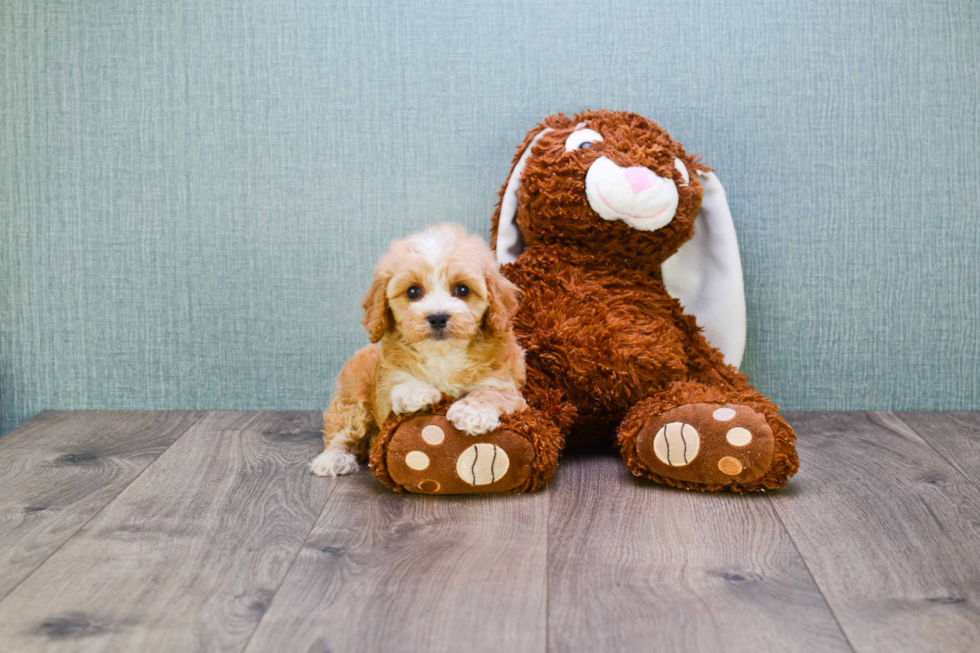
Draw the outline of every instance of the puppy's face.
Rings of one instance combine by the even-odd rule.
[[[493,255],[482,239],[467,236],[461,227],[441,225],[393,244],[375,271],[375,280],[365,300],[365,324],[374,343],[390,329],[396,329],[405,341],[413,345],[425,342],[468,342],[482,331],[491,332],[503,322],[505,326],[516,306],[516,289],[498,273]]]
[[[489,304],[483,269],[478,260],[466,256],[467,241],[459,242],[450,234],[435,232],[409,238],[408,247],[400,249],[386,293],[396,327],[407,342],[414,344],[426,340],[470,340],[476,333]]]

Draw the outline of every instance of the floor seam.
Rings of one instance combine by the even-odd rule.
[[[545,582],[546,597],[545,630],[545,653],[550,653],[550,617],[551,615],[550,602],[551,597],[550,592],[551,548],[550,550],[551,534],[551,486],[550,484],[544,489],[547,493],[548,508],[546,514],[546,522],[545,526],[546,536],[545,543],[546,547]]]
[[[902,417],[902,413],[892,412],[899,420],[909,428],[935,453],[944,461],[969,484],[980,490],[980,482],[974,479],[968,474],[958,467],[955,461],[949,458],[936,448],[930,439],[921,433],[911,424]]]
[[[790,541],[792,545],[814,585],[832,616],[846,644],[853,653],[857,653],[857,650],[851,641],[846,631],[842,625],[834,609],[813,573],[805,557],[799,548],[790,530],[786,525],[782,518],[776,505],[771,496],[767,495],[766,498],[773,512]]]
[[[270,599],[267,607],[253,629],[241,650],[244,653],[249,647],[254,637],[267,615],[272,609],[279,592],[287,579],[298,558],[323,515],[338,485],[343,480],[339,479],[333,483],[333,485],[321,508],[313,522],[307,534],[300,543],[294,556],[275,589]],[[357,473],[366,473],[362,471]]]
[[[7,594],[0,598],[0,606],[24,583],[29,579],[67,544],[75,539],[82,530],[105,510],[108,506],[112,504],[172,447],[192,428],[208,415],[210,411],[187,411],[191,412],[201,412],[200,416],[195,419],[166,447],[132,479],[114,496],[80,526],[26,576],[9,590]]]

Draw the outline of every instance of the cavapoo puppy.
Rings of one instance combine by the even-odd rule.
[[[461,226],[442,224],[393,243],[375,269],[373,281],[363,301],[365,327],[373,344],[358,351],[341,370],[329,409],[324,414],[324,451],[311,462],[311,471],[318,476],[336,476],[357,470],[357,458],[365,459],[371,440],[392,411],[399,414],[419,412],[439,402],[443,394],[456,399],[445,416],[457,429],[475,436],[498,428],[500,416],[525,409],[526,405],[520,392],[525,380],[524,354],[511,330],[510,321],[517,307],[518,289],[500,274],[494,254],[479,236],[469,236]]]

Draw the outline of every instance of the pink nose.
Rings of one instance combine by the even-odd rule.
[[[635,194],[640,192],[655,185],[657,177],[654,173],[647,168],[643,167],[630,167],[625,170],[625,177]]]

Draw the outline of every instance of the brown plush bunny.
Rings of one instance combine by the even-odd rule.
[[[724,191],[712,173],[655,123],[633,113],[590,111],[571,117],[553,115],[529,133],[518,152],[493,220],[493,240],[503,274],[522,289],[523,298],[514,319],[514,330],[527,355],[526,411],[504,418],[498,430],[477,438],[456,432],[444,417],[448,399],[430,415],[404,415],[390,418],[371,449],[372,470],[381,481],[397,490],[430,493],[530,491],[547,483],[566,444],[580,446],[616,442],[631,472],[660,483],[691,489],[741,492],[782,487],[798,468],[793,432],[769,399],[757,392],[737,369],[744,344],[744,300],[738,252]],[[434,462],[423,471],[407,467],[404,456],[419,449]],[[423,433],[441,432],[436,446]]]

